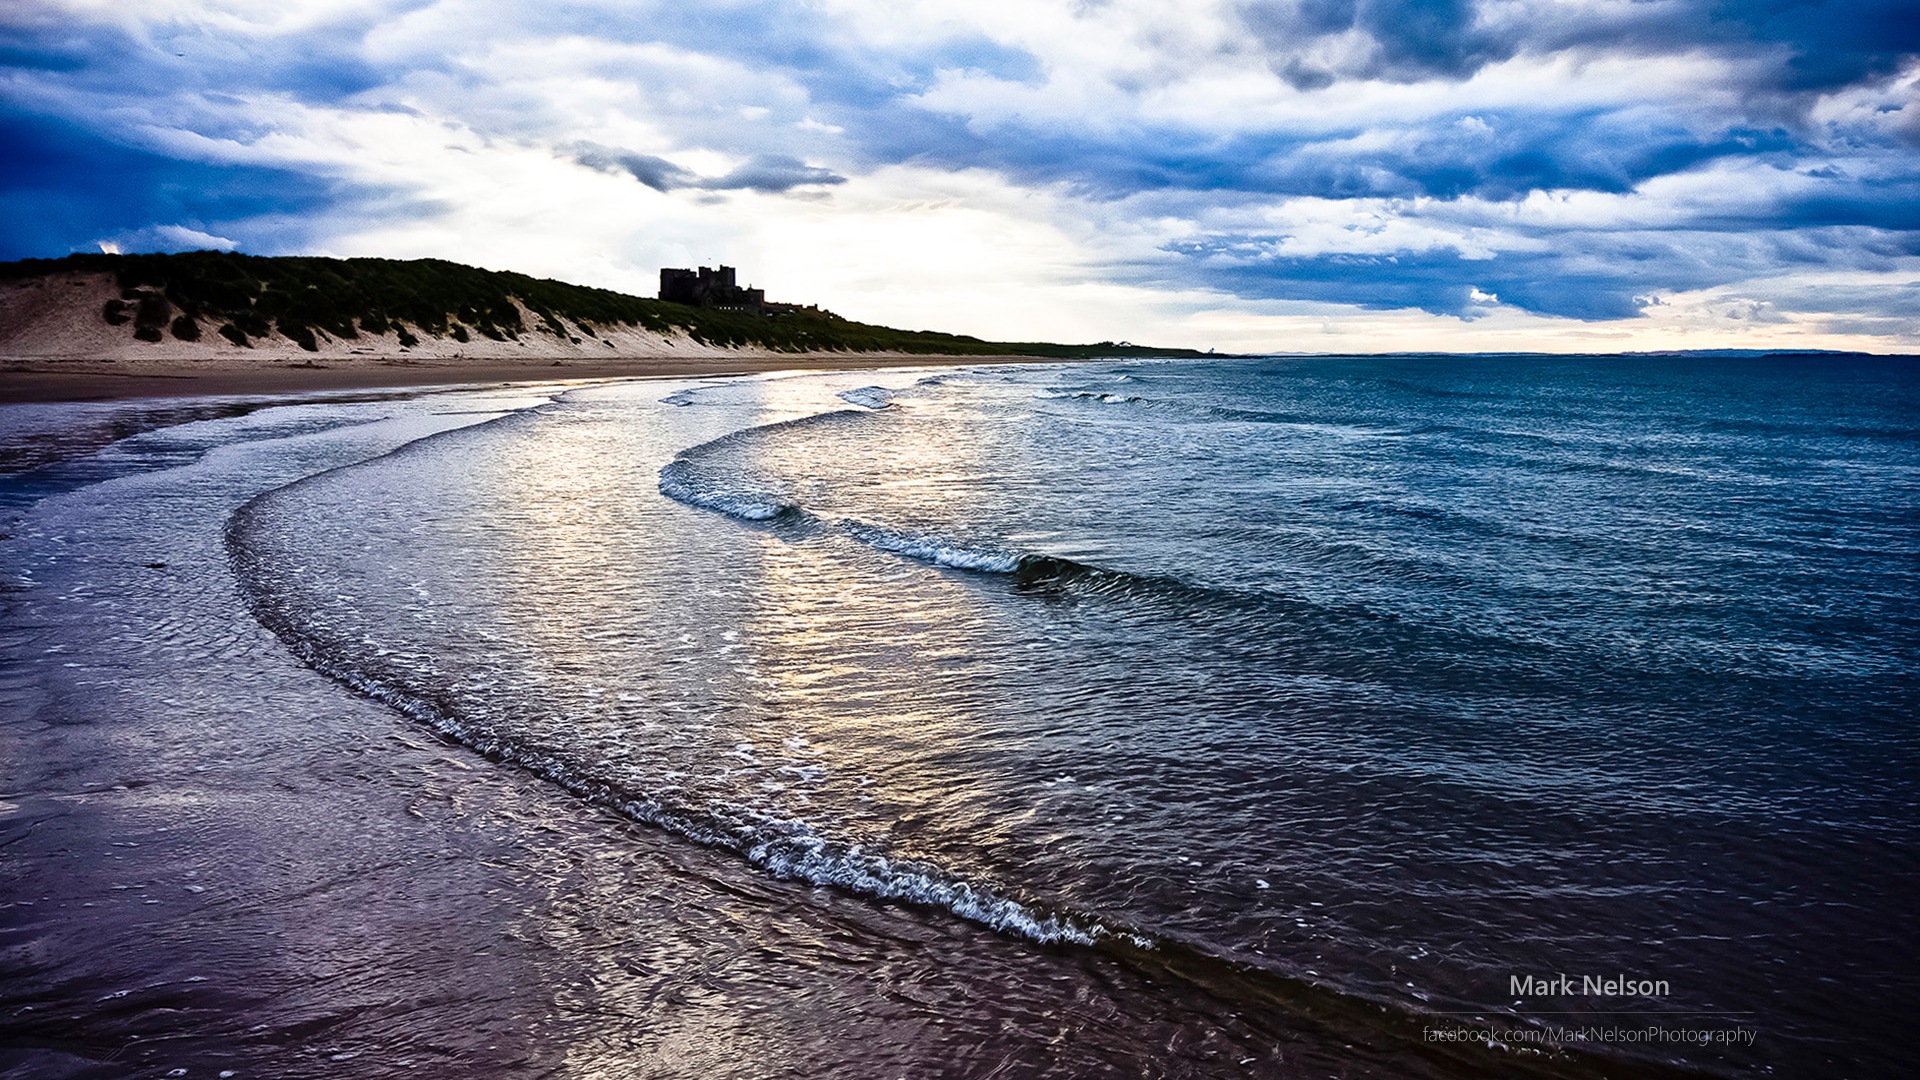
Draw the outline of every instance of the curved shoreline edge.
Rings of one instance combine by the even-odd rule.
[[[129,400],[135,398],[246,395],[640,378],[712,377],[786,371],[813,371],[1097,362],[1027,355],[954,355],[875,352],[768,353],[743,351],[735,355],[615,358],[587,361],[554,361],[546,358],[446,360],[374,358],[327,358],[306,363],[217,360],[120,361],[82,362],[0,357],[0,404]]]
[[[745,838],[640,792],[581,776],[536,743],[490,731],[383,674],[354,669],[304,629],[260,569],[265,565],[249,539],[277,496],[327,476],[408,455],[432,441],[526,418],[541,406],[531,405],[473,424],[433,431],[369,457],[348,461],[260,491],[233,509],[218,529],[240,604],[297,662],[402,721],[567,798],[678,843],[714,851],[778,882],[807,884],[867,905],[907,908],[973,925],[1022,947],[1064,952],[1081,948],[1140,977],[1236,1009],[1279,1009],[1294,1023],[1351,1049],[1355,1042],[1392,1047],[1422,1068],[1455,1067],[1487,1076],[1602,1077],[1622,1065],[1651,1080],[1693,1080],[1713,1073],[1681,1061],[1614,1055],[1568,1042],[1435,1044],[1423,1032],[1451,1014],[1430,1014],[1204,948],[1181,937],[1154,935],[1108,913],[1044,900],[990,878],[957,875],[933,863],[874,855],[815,833],[798,820],[783,821],[770,831]],[[837,410],[733,431],[682,451],[674,459],[763,430],[809,423],[833,415],[871,416],[868,410]],[[1539,1018],[1489,1009],[1510,1031],[1546,1031]],[[698,510],[716,509],[665,491],[662,495]],[[1015,356],[1010,362],[1071,362]],[[948,367],[980,358],[954,357]],[[1519,1064],[1502,1059],[1517,1052]],[[548,404],[566,396],[560,388]]]

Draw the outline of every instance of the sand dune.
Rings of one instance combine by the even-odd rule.
[[[590,333],[568,323],[569,337],[530,332],[502,342],[477,336],[466,342],[422,334],[414,345],[402,346],[396,332],[343,339],[315,331],[316,351],[308,351],[276,332],[242,348],[221,337],[209,319],[199,322],[199,340],[186,342],[169,333],[156,342],[135,339],[130,325],[109,325],[101,310],[122,293],[111,273],[70,272],[0,283],[0,402],[292,391],[568,378],[599,378],[775,370],[1032,361],[1029,357],[946,356],[889,352],[781,352],[757,346],[728,347],[703,343],[681,333],[660,334],[627,325],[598,326]],[[538,319],[523,309],[529,326]]]

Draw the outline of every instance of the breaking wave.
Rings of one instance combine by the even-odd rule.
[[[896,391],[880,386],[868,386],[840,392],[837,396],[841,399],[868,409],[877,411],[891,407]]]
[[[939,566],[990,573],[1012,573],[1018,570],[1025,555],[969,545],[938,536],[914,534],[844,518],[839,525],[846,534],[876,550],[902,555]]]
[[[415,686],[421,673],[396,667],[389,655],[375,646],[359,652],[351,643],[328,642],[316,629],[314,613],[304,611],[280,574],[281,566],[254,542],[281,488],[250,500],[230,518],[225,537],[230,558],[252,614],[308,665],[335,680],[490,758],[518,766],[588,801],[701,844],[734,852],[777,877],[832,887],[874,899],[942,909],[977,924],[1042,943],[1089,945],[1111,937],[1138,947],[1152,947],[1150,939],[1097,918],[1020,897],[998,883],[955,875],[922,860],[892,856],[858,843],[822,835],[806,822],[724,800],[675,799],[671,789],[656,792],[632,791],[593,775],[552,748],[513,736],[499,718],[472,714],[476,706],[459,707],[430,686]]]
[[[747,521],[765,521],[799,512],[794,504],[749,494],[712,490],[702,487],[689,464],[677,459],[660,469],[659,492],[679,502],[715,511]]]
[[[1219,405],[1196,404],[1176,400],[1055,385],[1036,394],[1041,399],[1093,405],[1132,407],[1196,419],[1281,426],[1312,434],[1345,438],[1388,437],[1409,434],[1401,429],[1311,422],[1300,415]]]

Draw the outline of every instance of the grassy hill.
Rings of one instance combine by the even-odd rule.
[[[317,350],[316,331],[343,340],[395,332],[402,347],[417,344],[420,335],[466,342],[476,335],[498,341],[516,340],[527,334],[550,334],[570,341],[611,327],[635,327],[661,334],[680,332],[702,343],[719,346],[757,346],[778,351],[886,351],[927,354],[1014,355],[1078,358],[1101,356],[1198,356],[1202,353],[1107,343],[1080,345],[991,342],[968,336],[903,330],[854,322],[813,308],[762,316],[702,309],[509,272],[488,271],[438,259],[396,260],[375,258],[267,257],[217,252],[179,254],[81,254],[0,264],[0,282],[65,272],[113,273],[122,292],[105,303],[97,317],[143,341],[198,340],[205,325],[242,348],[276,333],[310,351]]]

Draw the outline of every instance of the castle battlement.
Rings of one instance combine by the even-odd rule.
[[[749,287],[744,289],[737,285],[735,267],[721,266],[716,269],[701,266],[697,271],[683,268],[663,268],[660,272],[659,299],[704,308],[761,314],[765,305],[764,290]]]

